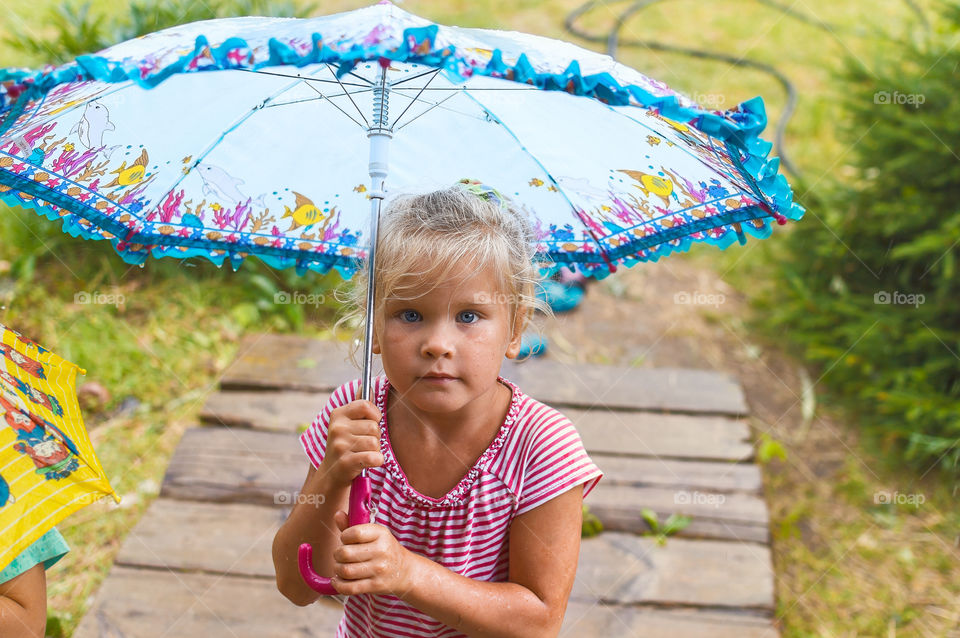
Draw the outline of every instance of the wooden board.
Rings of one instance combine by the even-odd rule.
[[[307,474],[309,461],[295,435],[236,428],[208,427],[206,428],[187,428],[173,455],[161,488],[161,497],[227,503],[231,502],[270,505],[284,505],[284,499],[302,486]]]
[[[744,395],[738,382],[730,376],[713,371],[676,368],[640,368],[587,364],[571,365],[548,359],[533,359],[520,363],[505,361],[500,373],[516,383],[530,396],[550,405],[589,409],[597,407],[690,413],[710,413],[736,415],[744,415],[748,413]]]
[[[342,603],[335,598],[326,597],[307,607],[297,607],[279,593],[273,579],[234,577],[140,569],[114,566],[73,637],[79,638],[329,638],[334,635],[342,613]]]
[[[295,434],[312,422],[325,406],[330,396],[330,392],[265,391],[222,391],[213,394],[209,397],[200,414],[200,421],[212,425],[222,425],[279,431]]]
[[[766,505],[759,496],[739,492],[725,493],[659,488],[640,488],[612,485],[604,486],[602,481],[584,500],[590,512],[599,519],[607,531],[620,531],[644,534],[649,528],[641,513],[643,507],[654,511],[662,525],[671,514],[684,514],[692,517],[690,524],[674,534],[678,537],[769,543],[769,536]]]
[[[562,412],[574,423],[588,452],[601,452],[621,455],[713,460],[747,461],[753,458],[754,450],[750,440],[749,428],[744,420],[713,416],[698,416],[617,411],[598,408],[587,411],[563,407]]]
[[[568,604],[560,634],[563,638],[637,637],[667,636],[673,638],[777,638],[779,635],[770,618],[765,615],[734,610],[723,610],[688,608],[680,609],[656,608],[640,605],[609,605],[572,600]]]
[[[765,526],[769,524],[769,516],[765,503],[758,495],[741,492],[719,492],[681,488],[655,487],[636,487],[628,485],[604,485],[603,479],[584,500],[592,511],[611,510],[638,512],[644,506],[656,511],[689,515],[697,519],[744,523]]]
[[[664,546],[659,546],[653,539],[620,532],[605,532],[597,536],[583,540],[572,597],[580,600],[622,604],[646,603],[651,604],[733,607],[772,611],[774,585],[770,549],[762,545],[744,543],[670,538]]]
[[[340,385],[352,379],[359,378],[362,370],[349,361],[347,344],[293,335],[280,335],[267,333],[245,335],[242,340],[236,358],[224,372],[221,381],[221,389],[262,389],[316,391],[331,391]],[[375,356],[374,376],[383,372]]]
[[[702,539],[767,544],[771,542],[769,530],[766,526],[718,519],[710,519],[694,517],[688,525],[681,530],[673,533],[671,537],[691,539]],[[588,499],[589,511],[601,521],[604,531],[627,532],[637,534],[646,534],[650,529],[637,508],[633,509],[612,507],[601,504],[590,504]],[[651,507],[660,522],[665,522],[674,511]]]
[[[757,543],[769,545],[771,541],[768,527],[751,524],[712,519],[694,518],[687,527],[671,535],[671,537],[690,539],[699,539]],[[627,532],[637,534],[647,533],[648,527],[645,521],[637,511],[612,508],[590,506],[590,512],[599,518],[605,531]],[[652,508],[661,522],[665,521],[673,512]]]
[[[758,466],[751,464],[678,460],[662,458],[642,458],[619,456],[596,451],[587,446],[591,458],[604,472],[602,483],[607,485],[622,484],[644,487],[666,486],[710,490],[719,492],[738,491],[760,494],[762,488],[762,478]]]
[[[673,368],[636,368],[583,364],[570,365],[538,357],[521,363],[505,359],[500,373],[516,383],[528,395],[551,405],[587,408],[599,407],[692,413],[743,415],[748,412],[742,389],[734,378],[714,371]],[[223,389],[267,389],[329,392],[345,382],[360,376],[360,370],[347,360],[347,345],[291,335],[257,334],[244,337],[236,360],[224,373],[220,383]],[[383,372],[378,357],[374,357],[374,375]]]
[[[175,500],[161,497],[154,501],[126,539],[115,560],[115,564],[131,567],[193,571],[273,579],[275,575],[272,557],[272,544],[275,535],[289,514],[289,508],[283,508],[238,504],[216,504]]]

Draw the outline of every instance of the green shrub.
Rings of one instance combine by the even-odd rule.
[[[870,440],[924,469],[935,464],[953,474],[960,466],[960,284],[955,272],[960,233],[960,103],[956,98],[960,64],[960,4],[954,0],[940,5],[940,19],[931,30],[905,36],[879,47],[869,70],[852,57],[838,71],[838,87],[845,113],[839,125],[841,137],[850,145],[844,182],[833,174],[810,184],[820,192],[816,200],[804,201],[809,213],[784,240],[773,264],[781,283],[764,301],[763,326],[801,346],[805,358],[820,367],[821,389],[828,387],[830,398],[849,405]]]

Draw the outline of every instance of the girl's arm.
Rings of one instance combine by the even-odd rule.
[[[44,563],[38,564],[8,581],[0,584],[0,636],[21,636],[25,638],[44,638],[46,626],[46,584]]]
[[[556,637],[560,629],[575,576],[579,552],[582,520],[582,483],[530,511],[515,518],[510,528],[508,582],[490,582],[471,579],[400,546],[385,528],[379,531],[350,528],[344,533],[351,537],[369,536],[374,546],[395,548],[384,553],[372,548],[341,546],[334,554],[337,564],[334,586],[341,592],[349,595],[378,589],[378,582],[391,582],[390,590],[408,604],[459,631],[473,637]],[[377,568],[354,564],[371,557]],[[389,556],[399,554],[395,560],[380,561],[380,556]],[[338,514],[338,526],[343,527],[344,515]],[[353,560],[341,563],[340,558],[348,554]]]
[[[558,635],[576,573],[582,524],[582,484],[513,519],[509,537],[509,565],[508,582],[495,583],[466,578],[416,553],[410,591],[399,596],[406,602],[461,632],[473,637],[554,637]]]

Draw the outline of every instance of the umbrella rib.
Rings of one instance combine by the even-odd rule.
[[[515,88],[511,87],[477,87],[470,90],[473,91],[536,91],[541,89],[519,87]],[[458,90],[462,87],[457,86],[457,87],[446,88],[442,87],[436,87],[425,90],[434,91],[447,91]],[[417,90],[417,87],[390,87],[399,90]]]
[[[420,74],[399,80],[391,85],[391,88],[397,87],[401,84],[423,77],[432,73],[435,75],[442,69],[437,68]],[[414,86],[409,88],[415,88]]]
[[[395,130],[398,131],[412,123],[418,119],[423,115],[427,113],[435,108],[440,107],[442,104],[451,99],[457,94],[456,91],[439,102],[431,105],[431,107],[418,114],[402,126]]]
[[[70,484],[61,487],[50,496],[56,496],[60,492],[80,484],[84,484],[95,483],[99,484],[105,482],[109,485],[109,481],[106,479],[105,474],[102,473],[93,477],[71,482]],[[34,526],[31,530],[42,525],[45,525],[47,520],[56,516],[66,507],[68,507],[79,500],[89,498],[89,493],[79,494],[70,501],[46,516],[41,522]],[[10,530],[20,522],[14,519],[7,527],[0,531],[0,538]],[[29,488],[20,496],[25,496],[37,488],[37,484]],[[41,501],[35,504],[31,511],[36,510],[48,501]],[[101,490],[105,496],[111,496],[105,490]],[[93,470],[93,466],[87,466],[87,469]]]
[[[342,97],[345,95],[349,97],[354,106],[358,106],[356,102],[353,102],[353,98],[344,90],[345,92],[338,95],[329,96],[325,95],[314,86],[308,85],[310,88],[317,92],[321,100],[326,98],[328,104],[347,116],[348,119],[361,128],[370,128],[370,124],[366,124],[367,120],[366,118],[363,119],[364,125],[359,122],[351,115],[342,109],[339,104],[330,99],[332,97]],[[363,117],[363,113],[360,113],[360,117]],[[287,102],[287,104],[294,104],[291,102]],[[356,111],[360,111],[359,106]],[[304,102],[308,100],[300,100]]]
[[[316,91],[320,96],[319,100],[326,98],[328,103],[335,107],[349,119],[362,128],[369,128],[369,124],[365,125],[360,123],[342,108],[321,92],[314,87],[309,87]],[[355,101],[353,106],[356,106]],[[353,103],[352,96],[351,98],[350,98]],[[349,94],[345,94],[349,97]],[[365,117],[364,122],[366,123]]]
[[[367,78],[364,77],[357,74],[352,71],[351,70],[348,74],[365,82],[366,86],[370,87],[374,87],[374,82],[372,82]]]
[[[351,102],[357,110],[363,120],[368,130],[370,127],[369,123],[363,113],[359,108],[356,103],[341,82],[339,78],[333,70],[330,64],[328,63],[325,65],[340,85],[344,92],[350,100]],[[310,87],[315,90],[319,93],[316,87]],[[334,102],[329,102],[332,104]]]
[[[321,94],[316,98],[306,98],[283,103],[273,103],[265,105],[263,108],[271,108],[281,106],[291,105],[321,100],[325,98],[329,100],[336,97],[341,97],[346,94],[340,94],[328,96]],[[356,93],[369,91],[369,89],[364,89],[361,91],[357,91]]]
[[[403,116],[412,106],[418,99],[423,92],[436,77],[439,73],[441,69],[436,69],[433,73],[432,77],[427,81],[417,94],[417,95],[412,98],[410,102],[393,123],[391,129],[399,123]],[[417,77],[421,77],[426,74],[422,74]]]
[[[464,89],[463,93],[472,100],[491,118],[497,123],[501,125],[508,134],[520,145],[522,150],[539,166],[544,173],[551,181],[561,195],[566,201],[579,218],[579,211],[563,188],[540,161],[505,123],[485,105],[472,95],[469,90]],[[596,244],[600,255],[605,256],[605,250],[591,228],[587,225],[587,231]],[[581,223],[584,221],[580,218]]]
[[[327,80],[316,78],[310,78],[297,75],[296,76],[287,74],[260,70],[236,69],[237,70],[257,74],[302,80],[308,82],[317,82],[327,84],[334,84],[338,82],[331,80]],[[368,87],[372,85],[368,82],[365,84],[347,83],[346,86],[361,87]],[[340,83],[342,87],[345,84]],[[365,79],[361,77],[360,79]]]

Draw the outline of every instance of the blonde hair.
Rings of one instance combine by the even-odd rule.
[[[494,264],[498,290],[510,305],[509,322],[511,329],[524,333],[536,309],[553,316],[550,306],[535,294],[543,278],[534,262],[535,238],[529,217],[507,200],[485,199],[459,183],[450,187],[429,193],[400,195],[392,199],[381,213],[376,256],[374,330],[382,326],[382,313],[386,297],[408,299],[412,290],[422,288],[425,281],[435,283],[428,291],[450,281],[453,271],[463,268],[461,280],[489,264]],[[360,368],[356,355],[363,341],[369,266],[364,259],[352,282],[345,299],[335,293],[346,305],[347,312],[335,324],[334,331],[345,322],[355,329],[349,352],[351,360]]]

